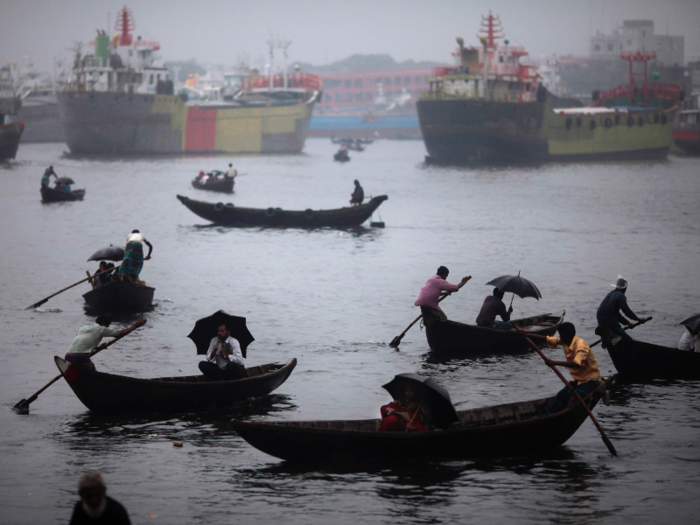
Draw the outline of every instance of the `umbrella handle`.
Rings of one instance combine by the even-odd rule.
[[[409,430],[409,426],[412,425],[413,422],[417,416],[419,412],[422,407],[422,403],[421,403],[416,410],[416,411],[410,421],[406,426],[406,428],[405,432],[408,432]]]

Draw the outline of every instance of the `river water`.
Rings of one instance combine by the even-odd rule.
[[[584,339],[593,342],[596,307],[620,273],[629,280],[628,303],[637,314],[655,319],[634,331],[635,338],[674,347],[684,330],[677,323],[698,310],[700,243],[700,160],[672,155],[666,162],[553,165],[523,168],[426,168],[422,141],[377,141],[344,165],[331,161],[335,147],[326,139],[310,139],[303,155],[229,158],[216,156],[100,159],[70,157],[64,144],[22,144],[17,159],[0,167],[2,233],[0,391],[0,516],[4,524],[67,523],[76,497],[76,483],[82,472],[99,470],[105,477],[109,494],[125,505],[134,524],[249,523],[469,523],[697,523],[700,482],[700,382],[668,381],[619,385],[608,406],[600,405],[595,413],[620,454],[611,458],[590,420],[559,450],[527,456],[480,457],[477,450],[471,460],[342,467],[289,465],[252,448],[229,428],[230,419],[345,419],[378,417],[378,407],[390,399],[380,386],[402,371],[429,374],[447,388],[459,409],[551,396],[562,387],[560,381],[535,354],[473,360],[441,360],[432,355],[418,324],[405,336],[398,351],[387,346],[420,312],[412,305],[423,283],[442,265],[450,267],[452,283],[469,274],[474,280],[441,304],[450,318],[473,323],[492,277],[520,272],[540,287],[542,300],[514,298],[515,317],[563,311]],[[24,417],[9,410],[58,374],[51,357],[64,354],[79,327],[92,321],[82,307],[86,283],[60,294],[35,311],[24,308],[97,269],[86,257],[108,243],[119,244],[136,227],[154,244],[153,259],[145,263],[142,278],[157,289],[155,310],[145,314],[149,323],[95,358],[99,370],[142,378],[197,373],[198,356],[187,335],[196,320],[220,309],[246,317],[256,341],[248,348],[248,366],[297,357],[297,369],[273,395],[223,411],[200,414],[107,417],[91,415],[62,379],[41,395]],[[389,195],[379,210],[386,229],[315,231],[211,227],[176,201],[175,194],[251,207],[336,208],[346,204],[357,178],[368,195]],[[83,203],[41,204],[38,179],[47,165],[88,190]],[[241,174],[232,197],[192,190],[188,182],[199,170],[223,169],[232,159]],[[615,371],[608,354],[598,346],[595,351],[604,374]],[[116,318],[117,329],[132,322],[134,317]]]

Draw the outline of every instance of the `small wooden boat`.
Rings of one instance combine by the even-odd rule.
[[[334,154],[334,160],[337,161],[342,162],[346,162],[351,160],[348,154],[347,150],[340,150]]]
[[[82,200],[86,192],[85,189],[78,189],[67,192],[63,190],[47,187],[41,187],[40,191],[43,202],[58,202]]]
[[[615,343],[606,343],[607,350],[621,378],[652,379],[700,379],[700,353],[676,349],[638,341],[621,338]]]
[[[309,461],[414,460],[418,458],[460,458],[477,456],[487,453],[506,454],[548,449],[562,445],[575,433],[588,416],[581,404],[575,401],[566,409],[555,414],[548,413],[555,396],[547,398],[467,410],[457,411],[459,421],[452,424],[448,429],[425,432],[378,432],[381,419],[357,420],[253,422],[236,420],[232,421],[232,428],[251,445],[272,456],[291,461]],[[606,387],[612,384],[613,378],[608,378],[600,387],[585,398],[589,407],[593,408],[604,394]]]
[[[433,318],[425,322],[425,329],[429,347],[436,352],[451,353],[464,357],[488,354],[507,354],[530,350],[530,345],[514,330],[498,330],[471,325],[448,320],[444,321]],[[526,318],[511,320],[510,322],[528,332],[538,335],[554,335],[559,327],[564,322],[565,310],[558,316],[544,314]]]
[[[208,181],[203,184],[196,178],[192,180],[192,186],[197,189],[226,193],[232,193],[234,185],[235,179],[236,178],[224,176],[222,172],[211,172]],[[223,175],[218,178],[215,174],[220,173]]]
[[[153,299],[155,288],[144,285],[121,281],[111,281],[88,292],[83,295],[84,300],[90,308],[103,311],[130,311],[137,312],[149,310],[152,306]]]
[[[178,199],[191,211],[197,215],[218,225],[313,228],[330,227],[340,228],[358,226],[370,218],[372,214],[388,197],[384,195],[375,197],[365,204],[337,209],[321,210],[288,211],[277,208],[260,209],[237,207],[230,203],[212,203],[193,200],[177,194]]]
[[[212,381],[202,375],[140,379],[87,370],[76,367],[59,357],[54,357],[55,362],[64,378],[81,402],[89,409],[96,412],[177,412],[227,407],[245,399],[265,396],[279,387],[289,376],[296,365],[296,359],[247,368],[248,378],[225,381]]]

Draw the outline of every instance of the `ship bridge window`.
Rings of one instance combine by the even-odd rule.
[[[363,80],[360,78],[354,80],[354,87],[357,88],[362,88],[363,86]]]
[[[149,84],[151,84],[151,86],[154,82],[154,76],[155,75],[151,74],[149,76]]]
[[[343,85],[344,85],[345,88],[352,88],[352,81],[348,79],[346,80],[345,80]]]

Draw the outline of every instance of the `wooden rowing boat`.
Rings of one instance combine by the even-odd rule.
[[[193,200],[185,196],[177,195],[178,199],[191,211],[197,215],[218,225],[312,228],[330,227],[339,228],[358,226],[370,218],[372,214],[388,197],[384,195],[375,197],[365,204],[337,209],[319,210],[290,211],[272,207],[265,209],[245,208],[235,206],[231,203],[213,203]]]
[[[471,325],[448,320],[444,321],[431,317],[425,324],[426,335],[430,348],[435,352],[448,353],[466,357],[488,354],[507,354],[530,350],[529,344],[514,330],[498,330]],[[565,310],[559,315],[545,314],[509,321],[513,324],[532,334],[541,335],[554,335],[559,327],[564,322]]]
[[[59,202],[83,200],[86,190],[84,189],[77,189],[70,192],[65,191],[43,186],[40,188],[40,192],[43,202]]]
[[[83,297],[88,307],[96,310],[105,311],[126,311],[139,312],[151,309],[152,305],[155,288],[123,281],[111,281],[84,294]]]
[[[700,379],[700,353],[676,349],[638,341],[621,338],[615,343],[606,343],[607,350],[621,378],[650,379]]]
[[[459,421],[452,424],[447,430],[423,432],[378,432],[381,420],[283,421],[271,422],[232,421],[232,428],[251,445],[272,456],[292,461],[414,460],[418,458],[460,458],[477,456],[488,453],[506,454],[548,449],[562,445],[571,437],[588,417],[586,410],[576,400],[566,409],[555,414],[548,413],[555,396],[547,398],[467,410],[457,411]],[[605,387],[611,385],[613,378],[608,378],[600,387],[585,398],[589,407],[593,408],[605,393]]]
[[[247,368],[248,378],[226,381],[211,381],[201,375],[195,376],[168,377],[140,379],[87,370],[72,365],[57,355],[54,360],[64,378],[80,401],[90,410],[96,412],[177,412],[227,407],[245,399],[266,396],[284,383],[296,366],[296,358],[283,362],[266,364]]]
[[[235,180],[233,177],[228,177],[224,176],[220,177],[210,176],[206,183],[202,184],[197,178],[193,179],[191,184],[196,189],[225,193],[232,193]]]

